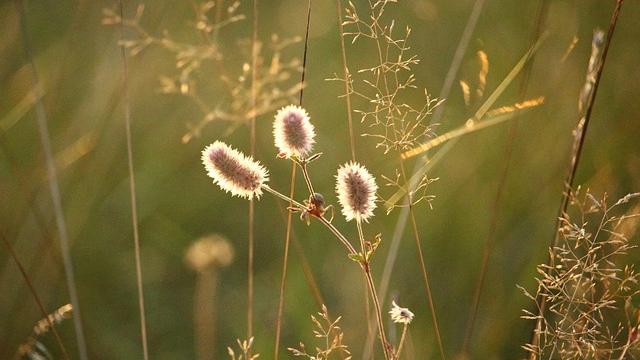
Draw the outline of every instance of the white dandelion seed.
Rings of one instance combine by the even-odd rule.
[[[315,135],[314,126],[310,123],[308,114],[302,107],[291,105],[282,108],[276,113],[273,125],[274,142],[280,153],[283,157],[290,158],[293,156],[299,157],[303,157],[310,152],[315,142]]]
[[[407,308],[403,308],[399,306],[393,300],[391,309],[389,312],[392,320],[396,323],[408,324],[414,319],[414,314]]]
[[[258,198],[262,195],[262,187],[264,183],[268,181],[268,171],[258,162],[236,150],[221,141],[216,141],[205,148],[202,152],[202,161],[206,169],[208,174],[220,188],[230,193],[234,196],[238,196],[243,198],[252,199],[254,196]]]
[[[378,188],[375,182],[375,178],[362,166],[355,162],[349,162],[338,169],[336,185],[336,190],[343,214],[348,222],[355,218],[358,221],[366,221],[373,215],[373,211],[376,207],[376,192]]]

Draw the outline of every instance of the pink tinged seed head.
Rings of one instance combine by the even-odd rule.
[[[262,195],[262,185],[268,181],[268,171],[258,162],[236,150],[221,141],[216,141],[202,150],[202,161],[208,174],[219,187],[234,196],[238,196],[243,198],[252,199],[254,196],[258,198]]]
[[[310,123],[308,114],[302,107],[291,105],[282,108],[276,113],[273,128],[275,146],[278,148],[279,152],[282,157],[291,158],[292,156],[303,157],[310,152],[315,142],[315,135],[314,126]]]
[[[355,162],[349,162],[338,169],[336,188],[339,202],[342,208],[342,212],[348,222],[355,218],[358,221],[366,221],[373,216],[373,211],[376,207],[376,192],[378,188],[375,182],[375,178],[362,166]]]

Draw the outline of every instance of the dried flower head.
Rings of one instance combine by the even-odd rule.
[[[274,141],[276,146],[283,157],[289,158],[293,156],[303,157],[310,152],[315,141],[315,137],[314,126],[310,123],[308,114],[302,107],[291,105],[282,108],[276,113],[273,125]]]
[[[342,212],[348,222],[355,218],[358,221],[366,221],[373,215],[373,211],[376,207],[375,203],[377,187],[374,177],[362,166],[355,162],[349,162],[340,167],[337,174],[336,189],[338,195],[338,199],[342,208]]]
[[[389,312],[392,320],[396,323],[408,324],[414,319],[414,314],[407,308],[403,308],[399,306],[393,300],[391,309]]]
[[[220,235],[216,234],[211,234],[199,239],[189,247],[185,255],[185,262],[189,267],[198,272],[202,272],[214,267],[225,267],[231,264],[234,254],[233,248],[227,239]]]
[[[259,198],[262,194],[261,186],[268,180],[268,171],[258,162],[236,150],[221,141],[216,141],[205,148],[202,152],[202,161],[206,169],[208,174],[220,188],[230,193],[235,196],[251,199],[255,196]]]

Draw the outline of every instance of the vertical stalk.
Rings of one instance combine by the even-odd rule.
[[[41,96],[35,104],[36,116],[40,140],[44,153],[50,194],[53,206],[54,214],[60,242],[63,263],[70,300],[73,307],[73,319],[78,350],[80,360],[88,360],[87,348],[82,322],[74,271],[71,255],[70,243],[67,229],[61,202],[61,197],[53,155],[48,125],[48,121],[46,112]],[[23,46],[28,66],[32,75],[32,86],[36,89],[40,89],[41,85],[34,61],[28,35],[24,5],[22,0],[15,0],[15,4],[19,15]]]
[[[561,203],[554,230],[554,234],[547,264],[554,267],[555,247],[558,240],[558,235],[561,222],[560,218],[566,213],[571,193],[573,188],[573,184],[581,156],[585,138],[591,118],[594,102],[609,49],[624,0],[617,0],[616,5],[612,14],[605,42],[603,48],[602,57],[596,72],[592,90],[589,95],[586,104],[586,111],[578,126],[570,165],[565,183],[566,188],[563,192]],[[538,313],[539,317],[534,328],[532,336],[531,344],[535,347],[539,346],[540,337],[540,333],[542,326],[542,321],[546,308],[546,298],[541,298],[536,302],[540,304]],[[537,360],[537,354],[533,352],[530,355],[530,360]]]
[[[353,127],[352,112],[353,112],[351,100],[351,89],[350,85],[351,77],[348,67],[344,37],[344,30],[342,18],[342,4],[341,0],[337,0],[337,8],[339,32],[343,67],[343,73],[345,85],[345,93],[347,108],[347,114],[349,134],[351,157],[352,161],[356,161],[355,148],[355,140]]]
[[[441,360],[445,360],[445,354],[436,311],[427,270],[425,262],[419,233],[412,203],[413,200],[411,196],[411,192],[407,192],[409,211],[409,216],[411,221],[413,236],[416,244],[417,252],[420,264],[421,273],[429,306],[432,316],[432,321]],[[407,177],[403,158],[400,160],[401,174],[404,180],[405,184],[410,185]]]
[[[289,247],[292,233],[292,217],[293,213],[291,211],[287,211],[287,222],[285,240],[284,246],[283,265],[280,286],[276,327],[276,335],[274,351],[275,351],[274,360],[279,360],[279,351],[282,321],[284,306],[284,302],[285,288],[288,264]],[[290,190],[289,197],[293,198],[295,190],[296,170],[296,164],[292,163],[290,182]],[[289,206],[293,206],[292,202],[289,202]]]
[[[408,324],[404,324],[403,329],[399,343],[398,348],[395,354],[395,359],[393,360],[399,360],[400,358],[403,347],[405,340],[408,328]]]
[[[132,143],[130,102],[128,90],[128,67],[126,49],[124,45],[121,45],[121,52],[123,68],[123,102],[125,122],[125,126],[127,150],[127,158],[129,178],[131,215],[133,231],[137,291],[140,319],[140,324],[141,338],[143,350],[143,359],[148,360],[148,349],[145,310],[145,305],[142,278],[140,241],[138,224],[136,187],[133,160]],[[121,21],[121,41],[125,41],[125,32],[124,21]],[[122,0],[119,3],[121,19],[124,19],[124,4]]]
[[[249,204],[248,265],[247,304],[247,341],[253,337],[253,310],[254,284],[254,243],[255,211],[255,204],[254,199],[250,199]],[[257,91],[257,54],[258,46],[257,42],[258,22],[258,0],[253,0],[253,22],[252,45],[252,64],[251,101],[252,106],[251,109],[250,132],[250,152],[251,156],[255,156],[256,144],[256,119]]]
[[[276,325],[276,336],[274,350],[274,360],[278,360],[279,356],[279,350],[282,324],[282,320],[284,309],[284,300],[286,280],[288,264],[289,247],[292,233],[292,213],[289,211],[287,215],[287,220],[283,259],[283,268],[281,278]],[[309,0],[307,8],[307,18],[303,54],[303,64],[300,82],[299,105],[302,106],[304,90],[309,36],[311,9],[311,0]],[[290,182],[290,197],[289,206],[293,205],[293,199],[295,192],[296,168],[296,164],[292,163]],[[312,189],[305,170],[305,178],[310,190]]]
[[[364,272],[368,287],[374,307],[376,318],[379,335],[382,346],[385,359],[390,360],[389,349],[384,328],[384,321],[383,321],[380,303],[372,276],[369,261],[366,257],[366,246],[361,223],[362,222],[356,219],[356,223],[361,247],[361,253],[363,257],[361,262],[361,266]]]
[[[508,140],[505,149],[505,159],[503,168],[498,182],[496,195],[492,204],[491,217],[488,233],[485,240],[480,270],[476,283],[467,326],[461,352],[463,355],[467,355],[475,326],[481,297],[488,269],[500,212],[504,190],[510,168],[511,159],[518,127],[518,121],[514,120],[510,126],[508,133]],[[532,47],[540,37],[542,26],[546,17],[549,6],[548,0],[542,0],[539,5],[536,20],[531,34],[530,43]],[[524,70],[522,82],[520,84],[519,97],[522,102],[525,97],[529,79],[533,65],[531,59]]]

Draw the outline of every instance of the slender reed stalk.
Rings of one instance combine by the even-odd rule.
[[[289,248],[292,232],[292,219],[293,213],[288,210],[287,217],[287,222],[285,238],[283,261],[283,266],[281,278],[280,287],[276,328],[276,334],[274,354],[274,360],[279,359],[279,352],[281,332],[283,312],[284,310],[284,302],[285,288],[288,265],[288,260]],[[292,164],[290,180],[290,188],[289,197],[293,199],[295,191],[296,169],[296,163]],[[290,201],[289,206],[294,206]]]
[[[372,276],[369,261],[365,255],[361,265],[365,274],[369,291],[370,291],[372,301],[373,301],[379,335],[382,346],[385,359],[389,360],[391,357],[389,347],[384,328],[384,321],[382,317],[382,313],[380,303]],[[362,227],[361,221],[357,218],[356,222],[361,248],[361,253],[364,254],[367,252]]]
[[[336,4],[337,6],[338,25],[340,41],[343,70],[346,103],[347,109],[347,114],[351,160],[356,162],[355,145],[355,138],[353,126],[353,108],[351,100],[351,77],[347,62],[346,49],[344,38],[344,30],[342,10],[342,0],[337,0]],[[367,339],[370,339],[370,344],[366,341],[366,348],[369,352],[373,345],[373,332],[374,332],[370,315],[371,313],[368,294],[366,289],[364,289],[365,308],[367,321]],[[364,358],[368,358],[370,354],[365,354]]]
[[[342,11],[342,0],[337,0],[337,4],[338,24],[342,58],[343,66],[343,71],[346,103],[347,107],[347,115],[348,123],[351,158],[352,162],[356,160],[355,149],[355,140],[352,116],[353,110],[351,100],[351,93],[350,80],[351,76],[348,67],[344,37],[344,31]]]
[[[428,273],[426,269],[419,231],[418,230],[417,223],[415,217],[411,192],[407,192],[407,196],[409,209],[409,217],[411,221],[413,235],[416,245],[418,258],[419,258],[421,273],[424,284],[425,291],[431,313],[433,327],[441,359],[445,360],[445,354],[437,316],[437,313],[433,298]],[[406,185],[410,185],[406,173],[404,161],[401,157],[400,161],[401,173]]]
[[[84,336],[74,271],[71,256],[69,238],[61,202],[61,198],[48,127],[48,123],[46,111],[41,96],[35,104],[37,122],[41,144],[44,151],[49,188],[53,206],[54,214],[60,242],[63,262],[70,300],[73,307],[73,319],[78,350],[80,360],[88,360],[86,341]],[[19,14],[23,45],[24,51],[32,77],[32,86],[38,90],[41,85],[34,61],[28,34],[24,4],[22,0],[15,0],[15,4]]]
[[[554,229],[553,241],[552,241],[547,264],[553,267],[555,259],[555,247],[558,241],[561,219],[566,212],[572,192],[574,180],[582,153],[584,142],[590,121],[594,104],[608,52],[618,20],[624,0],[617,0],[616,5],[612,14],[606,38],[603,45],[602,55],[595,73],[592,90],[589,94],[586,103],[586,107],[583,118],[581,119],[575,132],[574,146],[570,164],[565,182],[565,188],[562,195],[561,204]],[[534,328],[530,344],[535,347],[539,345],[540,340],[542,321],[546,308],[546,298],[543,298],[536,302],[540,304],[538,311],[539,317]],[[536,360],[537,356],[535,352],[531,352],[530,356],[530,360]]]
[[[130,101],[128,89],[128,66],[126,49],[124,45],[121,45],[121,51],[123,71],[123,82],[122,86],[126,136],[128,169],[129,175],[129,180],[130,200],[132,221],[134,245],[135,257],[136,279],[140,320],[141,338],[143,350],[143,359],[148,360],[148,348],[146,324],[145,307],[144,295],[142,278],[141,255],[140,241],[138,224],[137,203],[135,175],[133,163],[132,137],[131,130],[131,120]],[[119,4],[120,10],[120,15],[124,20],[124,2],[120,0]],[[125,28],[123,23],[121,23],[121,41],[125,42]]]
[[[288,262],[289,248],[292,232],[292,213],[288,211],[283,258],[283,268],[281,278],[276,325],[276,336],[274,350],[274,360],[279,359],[279,352],[283,314],[284,310],[284,300]],[[309,0],[307,8],[307,18],[304,43],[303,56],[303,64],[300,82],[299,105],[303,105],[304,84],[306,69],[311,10],[311,0]],[[290,182],[290,194],[289,198],[293,199],[295,192],[296,168],[296,164],[292,163]],[[312,188],[306,174],[304,179],[306,180],[312,195]],[[289,207],[293,205],[290,201]]]
[[[404,324],[401,336],[398,347],[395,354],[395,358],[396,360],[400,359],[404,344],[408,328],[408,324]]]
[[[67,360],[70,359],[66,349],[56,328],[48,315],[48,313],[44,306],[42,301],[24,267],[18,257],[10,241],[5,236],[4,232],[0,232],[0,236],[10,255],[16,264],[40,311],[43,317],[47,322],[54,335],[54,337],[61,351],[63,358]]]
[[[475,326],[481,297],[489,264],[497,227],[498,220],[502,212],[500,212],[505,185],[508,177],[518,126],[518,121],[516,120],[511,123],[508,132],[508,140],[505,149],[505,158],[504,165],[499,180],[496,194],[491,209],[491,219],[483,250],[483,255],[480,270],[475,288],[468,322],[461,352],[464,356],[467,354]],[[530,42],[531,46],[539,39],[549,6],[548,0],[542,0],[539,5],[535,22],[532,30]],[[523,72],[519,93],[519,101],[524,101],[532,67],[533,67],[533,55]]]
[[[251,156],[255,156],[256,146],[256,119],[257,93],[257,85],[258,45],[257,41],[258,25],[258,0],[253,0],[253,7],[252,56],[252,64],[251,68],[252,72],[251,93],[251,112],[252,114],[250,122],[250,152]],[[247,312],[247,339],[253,339],[253,308],[254,286],[254,252],[255,204],[252,198],[249,202],[248,243],[248,267]]]

